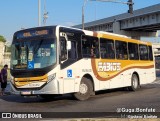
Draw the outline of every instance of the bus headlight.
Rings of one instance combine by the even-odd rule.
[[[53,74],[49,76],[48,77],[48,82],[46,83],[48,83],[53,80],[56,76],[56,73]]]

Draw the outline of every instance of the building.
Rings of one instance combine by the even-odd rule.
[[[155,5],[133,11],[133,14],[125,13],[98,20],[90,22],[85,23],[84,25],[84,29],[86,30],[97,31],[101,31],[112,32],[118,34],[125,35],[132,38],[136,39],[140,39],[142,36],[145,37],[151,37],[156,36],[157,29],[158,30],[160,30],[160,4],[157,4]],[[82,24],[81,24],[73,26],[76,28],[82,28]]]
[[[5,43],[4,42],[0,42],[0,65],[1,65],[5,64],[3,63],[4,57],[5,47]]]
[[[2,66],[6,64],[10,67],[10,63],[11,53],[10,52],[6,52],[6,47],[5,49],[6,43],[5,42],[1,42],[0,40],[0,66]]]

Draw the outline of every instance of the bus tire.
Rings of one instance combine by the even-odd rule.
[[[133,74],[131,78],[131,85],[128,89],[131,91],[135,91],[140,87],[139,84],[139,80],[137,75],[135,74]]]
[[[91,81],[92,80],[90,80],[87,78],[83,77],[81,81],[81,83],[79,87],[79,92],[74,93],[74,96],[76,99],[81,101],[86,100],[93,94],[93,85]]]

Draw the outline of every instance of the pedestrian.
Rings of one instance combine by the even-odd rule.
[[[1,82],[1,95],[4,95],[4,92],[7,85],[7,73],[8,65],[4,65],[4,66],[1,70],[1,76],[0,74]]]

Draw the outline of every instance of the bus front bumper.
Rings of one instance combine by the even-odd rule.
[[[58,80],[55,79],[50,82],[46,84],[44,85],[46,86],[41,85],[43,86],[38,89],[34,88],[36,89],[32,88],[16,88],[11,82],[10,84],[11,90],[10,88],[10,93],[12,94],[19,95],[30,96],[35,95],[50,94],[60,94],[59,89],[59,84]]]

